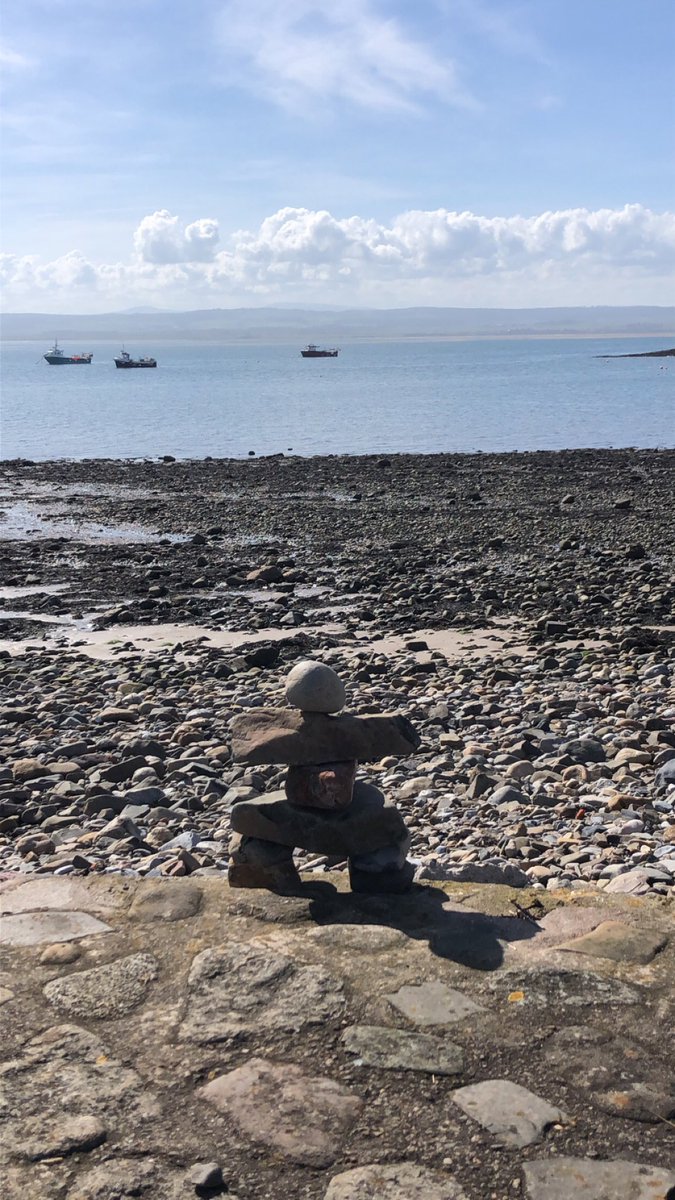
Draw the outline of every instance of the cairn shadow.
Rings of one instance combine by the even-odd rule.
[[[431,954],[481,972],[498,970],[504,960],[504,944],[534,938],[541,930],[535,919],[527,916],[494,916],[458,906],[448,907],[454,903],[442,889],[416,883],[406,895],[368,895],[338,892],[332,884],[319,882],[304,885],[302,895],[309,900],[309,917],[319,925],[379,925],[398,930],[414,940],[427,941]]]

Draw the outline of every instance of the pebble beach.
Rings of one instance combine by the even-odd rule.
[[[631,895],[670,894],[675,883],[675,736],[672,491],[674,450],[592,450],[552,453],[224,459],[3,463],[0,473],[0,872],[27,875],[217,876],[226,872],[233,805],[282,786],[277,766],[249,768],[232,762],[229,729],[232,718],[251,709],[283,703],[284,677],[297,661],[316,658],[334,667],[347,686],[347,711],[405,713],[423,736],[411,759],[385,759],[359,768],[359,780],[376,784],[400,809],[412,833],[411,856],[417,879],[506,884],[548,891],[591,887]],[[334,858],[297,854],[298,869],[317,875],[347,868]]]

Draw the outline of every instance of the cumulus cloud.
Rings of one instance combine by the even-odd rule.
[[[341,99],[365,108],[380,110],[414,110],[419,97],[432,95],[464,104],[471,102],[458,85],[454,64],[431,47],[408,35],[398,20],[380,15],[368,0],[286,0],[226,0],[218,24],[220,44],[228,66],[228,82],[252,83],[275,101],[297,109],[315,101]]]
[[[44,262],[36,256],[17,256],[9,254],[0,254],[0,280],[9,288],[20,289],[26,287],[33,287],[39,290],[51,290],[81,288],[95,290],[102,273],[108,268],[96,266],[87,261],[79,251],[72,251],[50,262]]]
[[[533,217],[486,217],[467,212],[411,210],[396,217],[389,226],[361,217],[336,218],[328,212],[286,207],[264,221],[256,232],[241,231],[233,235],[233,248],[222,252],[215,258],[215,270],[249,283],[274,282],[275,277],[309,280],[317,276],[322,280],[349,277],[389,280],[416,276],[444,278],[471,277],[528,269],[535,271],[546,263],[568,264],[582,261],[653,269],[659,256],[673,262],[675,255],[675,213],[655,214],[639,205],[629,205],[620,210],[596,210],[578,209],[546,213]]]
[[[363,216],[336,217],[328,211],[286,207],[264,219],[257,229],[235,231],[218,251],[218,222],[206,217],[186,225],[165,209],[143,217],[133,237],[134,251],[126,263],[95,264],[75,250],[47,263],[35,256],[4,256],[0,269],[8,295],[51,294],[56,297],[97,293],[102,297],[173,298],[186,307],[200,299],[212,304],[282,299],[386,303],[530,304],[640,302],[652,282],[663,284],[675,266],[675,212],[656,213],[638,204],[617,209],[572,209],[530,216],[486,216],[443,209],[406,211],[386,224]],[[639,302],[629,289],[644,284]]]
[[[165,210],[160,210],[143,218],[134,234],[134,246],[138,257],[141,262],[157,265],[187,262],[207,262],[213,260],[219,240],[218,222],[210,218],[202,218],[183,228],[178,217]]]

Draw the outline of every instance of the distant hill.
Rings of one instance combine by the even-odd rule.
[[[286,307],[213,309],[178,312],[143,310],[94,315],[7,313],[0,320],[0,334],[4,340],[52,340],[56,334],[61,341],[88,339],[118,342],[147,340],[160,341],[259,342],[391,340],[478,336],[637,336],[654,333],[671,339],[675,330],[675,307],[655,306],[600,306],[512,309],[416,307],[396,309],[307,309]]]

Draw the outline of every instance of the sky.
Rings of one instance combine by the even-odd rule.
[[[1,273],[5,311],[104,312],[143,306],[179,309],[274,305],[521,307],[537,305],[672,304],[675,300],[675,171],[673,167],[675,11],[673,0],[142,0],[4,0],[0,42],[2,86]]]

